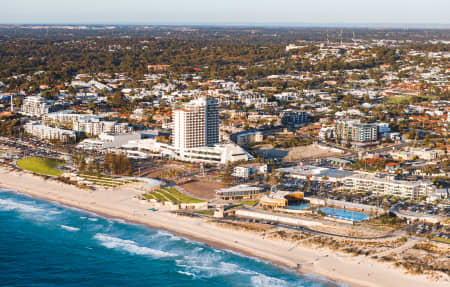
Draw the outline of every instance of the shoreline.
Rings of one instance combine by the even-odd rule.
[[[336,284],[343,283],[354,287],[373,286],[393,286],[397,287],[408,286],[446,286],[446,282],[437,282],[428,279],[424,276],[405,274],[403,270],[394,268],[392,264],[377,262],[368,258],[346,256],[327,250],[314,249],[298,246],[294,243],[279,240],[265,239],[258,235],[250,232],[232,230],[207,223],[204,219],[179,216],[163,211],[153,212],[147,210],[147,206],[132,199],[137,191],[109,190],[86,191],[73,186],[50,180],[45,180],[40,177],[22,172],[9,172],[5,167],[0,167],[0,188],[17,192],[41,199],[47,200],[97,214],[104,217],[125,220],[132,223],[141,224],[154,229],[164,230],[184,238],[203,243],[209,246],[264,260],[282,268],[286,268],[293,272],[312,277],[318,275]],[[297,263],[302,267],[297,270]]]

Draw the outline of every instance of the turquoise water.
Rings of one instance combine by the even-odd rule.
[[[361,221],[368,219],[370,215],[365,213],[335,208],[327,207],[321,207],[323,208],[318,208],[327,215],[330,216],[346,220]]]
[[[0,191],[0,222],[1,226],[0,245],[0,286],[34,286],[39,287],[80,286],[85,287],[96,286],[209,286],[290,286],[321,287],[338,285],[320,277],[311,275],[301,276],[291,271],[274,266],[266,262],[223,250],[213,248],[204,244],[179,237],[167,232],[100,216],[50,202],[32,198],[8,191]]]
[[[287,209],[296,210],[304,210],[310,208],[310,205],[308,204],[301,204],[299,205],[294,205],[286,207]]]

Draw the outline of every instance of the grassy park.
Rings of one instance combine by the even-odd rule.
[[[17,161],[17,166],[22,169],[25,170],[44,175],[53,176],[58,176],[64,172],[56,168],[64,164],[64,162],[59,160],[41,157],[27,157]]]
[[[196,198],[190,197],[180,192],[174,188],[165,188],[163,189],[162,189],[145,194],[143,196],[148,199],[155,199],[162,202],[170,201],[176,204],[185,203],[200,203],[205,201],[197,199]]]

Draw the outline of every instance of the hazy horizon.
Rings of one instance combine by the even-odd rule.
[[[51,0],[34,1],[30,0],[17,0],[3,3],[3,8],[0,12],[0,23],[6,24],[89,25],[217,25],[270,26],[328,26],[332,25],[347,26],[399,26],[403,25],[438,26],[449,27],[450,19],[447,14],[450,9],[450,0],[395,0],[379,0],[375,2],[370,2],[354,0],[317,0],[313,2],[302,0],[253,0],[241,1],[235,0],[221,1],[193,0],[189,1],[175,0],[158,1],[148,0],[109,1],[105,0],[80,0],[71,2]]]

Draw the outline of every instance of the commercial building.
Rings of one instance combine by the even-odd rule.
[[[355,174],[344,178],[344,188],[356,192],[370,192],[377,195],[381,195],[396,196],[411,199],[418,199],[419,197],[426,196],[434,192],[437,188],[432,183],[421,181],[412,181],[396,180],[391,177],[382,177],[363,173],[365,174]]]
[[[235,200],[252,199],[261,197],[264,193],[264,189],[261,187],[246,185],[239,185],[228,188],[224,188],[216,190],[216,197],[221,200]]]
[[[186,104],[181,108],[173,111],[173,144],[176,149],[182,150],[192,148],[207,146],[212,146],[219,143],[219,112],[217,100],[205,97],[201,97]]]
[[[206,146],[186,149],[182,150],[177,149],[172,145],[160,142],[153,138],[153,139],[132,140],[122,147],[123,149],[147,152],[153,155],[158,154],[163,157],[175,159],[184,161],[215,164],[225,164],[238,161],[247,161],[252,157],[243,149],[233,143],[217,145],[210,147]]]
[[[378,128],[377,124],[362,123],[357,119],[341,119],[336,121],[335,126],[335,134],[334,132],[336,138],[347,142],[356,142],[363,143],[377,141],[378,137]]]
[[[317,181],[324,180],[332,182],[337,182],[341,181],[345,177],[349,176],[353,173],[351,171],[331,168],[323,167],[308,165],[303,165],[305,166],[299,165],[301,166],[296,166],[284,168],[277,169],[277,172],[281,172],[287,174],[287,176],[294,178],[315,180]]]
[[[217,145],[210,147],[207,146],[203,147],[199,147],[181,150],[174,150],[168,146],[165,150],[164,148],[162,153],[170,157],[180,160],[192,162],[200,162],[216,164],[227,164],[232,162],[241,161],[248,161],[251,157],[247,152],[240,147],[234,144],[223,144],[221,145]]]
[[[50,127],[42,124],[38,122],[30,122],[26,124],[25,123],[24,128],[25,132],[37,138],[42,139],[57,140],[63,142],[74,142],[76,139],[76,135],[75,131],[58,128]]]
[[[40,96],[30,96],[24,98],[23,104],[20,112],[25,115],[37,117],[42,116],[48,113],[50,108],[45,99]]]
[[[141,138],[141,135],[136,133],[128,134],[113,134],[101,133],[98,138],[91,138],[85,139],[77,145],[77,149],[78,148],[86,150],[91,150],[102,151],[108,149],[115,148],[119,148],[127,144],[128,142],[137,140]]]

